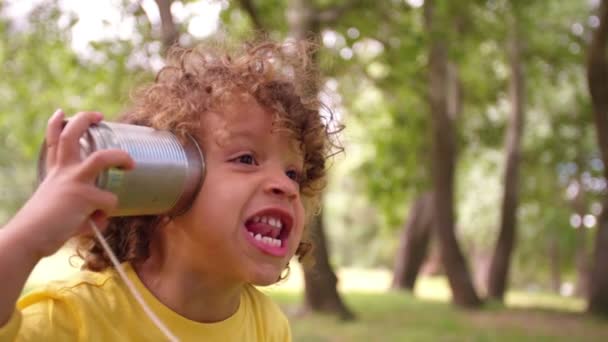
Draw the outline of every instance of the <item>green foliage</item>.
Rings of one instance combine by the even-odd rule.
[[[591,170],[597,151],[592,125],[585,86],[583,56],[585,32],[574,34],[577,22],[586,28],[587,8],[581,3],[558,4],[550,1],[524,2],[484,1],[466,1],[458,10],[447,4],[441,10],[443,32],[438,32],[449,44],[451,59],[458,69],[463,91],[463,111],[457,120],[459,132],[459,157],[456,198],[459,236],[467,251],[491,251],[495,242],[500,216],[502,197],[504,158],[503,153],[504,131],[511,105],[508,90],[510,74],[506,49],[509,17],[516,17],[519,22],[524,51],[526,117],[520,183],[519,243],[516,251],[513,278],[534,281],[546,279],[549,260],[546,256],[550,241],[557,239],[565,270],[572,269],[576,243],[573,229],[568,226],[572,208],[564,196],[567,184],[561,169],[575,162],[581,174],[587,173],[598,178],[598,171]],[[398,229],[404,221],[407,205],[415,195],[428,187],[428,110],[426,106],[426,49],[422,21],[422,8],[399,11],[395,5],[388,21],[392,26],[369,33],[362,30],[361,38],[376,37],[383,43],[384,50],[372,60],[359,60],[355,53],[349,75],[341,76],[340,88],[353,118],[349,118],[349,127],[363,126],[374,152],[367,161],[362,163],[358,174],[366,183],[371,201],[385,218],[383,228]],[[380,63],[386,70],[380,78],[368,72],[373,63]],[[597,194],[590,193],[587,200],[590,204]]]
[[[128,41],[100,42],[92,47],[95,60],[77,55],[70,47],[70,29],[78,20],[72,15],[68,26],[62,27],[58,24],[60,15],[71,15],[61,12],[55,2],[49,1],[35,8],[27,19],[27,26],[23,27],[12,24],[9,18],[0,17],[0,93],[3,99],[0,103],[0,136],[2,143],[0,154],[0,175],[2,192],[0,196],[0,222],[4,222],[19,207],[32,191],[35,185],[36,166],[35,162],[44,134],[48,117],[59,107],[69,115],[85,110],[100,110],[110,118],[121,112],[128,98],[128,90],[137,78],[138,70],[129,66],[133,43]]]
[[[583,51],[589,31],[588,5],[583,2],[480,0],[436,3],[437,29],[432,34],[448,43],[450,60],[457,69],[462,89],[463,108],[457,120],[459,152],[456,179],[456,199],[458,235],[465,250],[488,255],[491,251],[497,235],[503,191],[504,134],[511,105],[509,94],[510,69],[506,46],[511,32],[509,22],[516,19],[522,40],[525,81],[525,123],[520,181],[519,237],[515,257],[514,280],[545,282],[549,261],[546,252],[550,241],[558,241],[564,270],[571,271],[577,243],[568,222],[573,208],[564,195],[570,178],[561,172],[574,162],[580,174],[599,175],[591,167],[597,154],[585,85]],[[347,127],[342,138],[346,148],[346,157],[334,165],[332,179],[326,199],[326,211],[334,259],[338,264],[390,265],[396,242],[397,231],[402,227],[410,203],[415,197],[430,188],[430,146],[427,83],[427,34],[425,30],[423,7],[411,7],[407,1],[389,1],[376,3],[356,2],[334,21],[323,26],[319,60],[324,74],[331,78],[340,97],[340,111]],[[287,28],[284,23],[289,7],[288,1],[273,1],[255,4],[272,37],[285,37]],[[240,32],[248,32],[252,26],[247,15],[234,3],[223,15],[227,25]],[[319,11],[344,5],[347,1],[326,0],[308,3]],[[589,193],[587,203],[589,207],[597,194]],[[353,254],[352,249],[361,249],[369,252]]]
[[[450,60],[457,68],[462,88],[463,110],[457,119],[458,155],[456,194],[458,235],[465,251],[489,253],[495,242],[502,198],[504,155],[504,133],[510,108],[509,89],[510,72],[506,50],[510,20],[517,19],[522,39],[526,92],[526,114],[520,183],[519,233],[512,279],[519,283],[547,281],[549,260],[546,252],[550,241],[558,241],[564,271],[571,272],[577,246],[575,232],[568,224],[573,207],[565,195],[568,185],[577,178],[599,179],[601,173],[585,79],[584,53],[592,23],[587,2],[477,0],[436,2],[440,24],[434,34],[448,42]],[[327,96],[336,100],[336,111],[348,126],[342,137],[347,153],[333,165],[326,201],[326,216],[334,263],[350,265],[391,265],[397,238],[412,199],[432,187],[429,176],[430,148],[427,70],[428,35],[425,30],[423,7],[411,7],[408,1],[357,1],[334,20],[322,24],[318,60],[328,85]],[[71,47],[71,29],[79,20],[76,14],[59,8],[56,1],[46,0],[31,13],[25,25],[14,25],[7,17],[0,17],[0,125],[0,222],[4,222],[27,197],[34,187],[35,160],[49,115],[59,106],[70,114],[83,110],[100,110],[110,117],[124,110],[131,86],[150,78],[149,70],[158,67],[160,44],[156,38],[159,29],[152,26],[140,6],[125,0],[122,5],[123,15],[136,21],[133,39],[93,42],[87,55],[75,53]],[[288,33],[289,0],[254,1],[260,20],[272,38],[283,39]],[[234,1],[221,13],[223,34],[235,39],[252,38],[252,23],[248,14]],[[320,0],[306,3],[318,12],[347,5],[347,0]],[[584,206],[591,209],[599,195],[588,188]],[[188,19],[179,25],[186,42],[195,43],[184,31]]]

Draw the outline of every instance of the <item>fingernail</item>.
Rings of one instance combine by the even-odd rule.
[[[99,121],[103,119],[103,114],[98,112],[94,113],[96,114],[95,119]]]

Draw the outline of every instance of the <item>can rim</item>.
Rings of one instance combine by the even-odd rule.
[[[182,146],[186,154],[186,159],[188,162],[188,174],[183,188],[184,190],[172,208],[166,214],[171,217],[179,216],[187,212],[192,206],[203,184],[206,173],[206,166],[203,152],[197,140],[192,135],[187,133],[186,135],[188,139]],[[191,162],[196,165],[190,165]]]

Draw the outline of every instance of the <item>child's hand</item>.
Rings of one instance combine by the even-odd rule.
[[[104,212],[110,212],[117,204],[117,196],[110,192],[99,189],[94,185],[97,175],[105,169],[115,167],[130,169],[134,167],[134,163],[128,153],[117,149],[96,151],[81,161],[79,139],[91,124],[101,121],[102,114],[94,112],[82,112],[73,117],[62,130],[64,113],[60,109],[49,119],[46,135],[47,160],[46,165],[46,177],[32,196],[15,217],[28,232],[24,232],[27,237],[27,248],[40,257],[50,255],[60,248],[70,237],[88,228],[88,219],[92,218],[101,229],[108,225]]]

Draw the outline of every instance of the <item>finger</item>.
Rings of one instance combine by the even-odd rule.
[[[97,112],[80,112],[70,119],[65,127],[62,131],[59,137],[57,156],[57,161],[60,163],[68,163],[80,161],[80,147],[79,140],[90,126],[101,121],[103,117],[101,113]]]
[[[79,178],[86,181],[94,180],[102,171],[112,167],[119,167],[126,170],[134,169],[135,165],[134,161],[127,152],[119,149],[106,149],[104,150],[100,150],[93,153],[85,160],[79,172]]]
[[[88,220],[81,225],[75,234],[76,236],[81,234],[90,233],[91,227],[89,220],[91,220],[99,230],[103,233],[107,227],[109,223],[109,218],[106,213],[100,210],[97,210],[90,215]]]
[[[82,199],[87,202],[87,206],[89,206],[90,210],[87,214],[87,216],[96,215],[101,215],[99,214],[94,214],[99,211],[105,214],[106,216],[111,213],[117,208],[118,202],[118,196],[110,191],[103,190],[91,185],[83,195]]]
[[[109,222],[109,215],[115,211],[118,205],[118,196],[111,192],[100,189],[93,185],[89,185],[84,187],[81,191],[80,199],[84,202],[86,207],[82,223],[78,229],[76,235],[87,232],[91,228],[89,220],[93,221],[102,232],[107,226]]]
[[[63,121],[65,114],[61,109],[57,109],[51,117],[49,118],[46,131],[45,144],[46,152],[46,164],[45,166],[47,170],[55,163],[56,157],[56,149],[58,142],[63,126]]]
[[[106,227],[108,224],[109,220],[108,216],[105,211],[100,210],[96,210],[90,217],[90,218],[102,232],[103,232]]]

